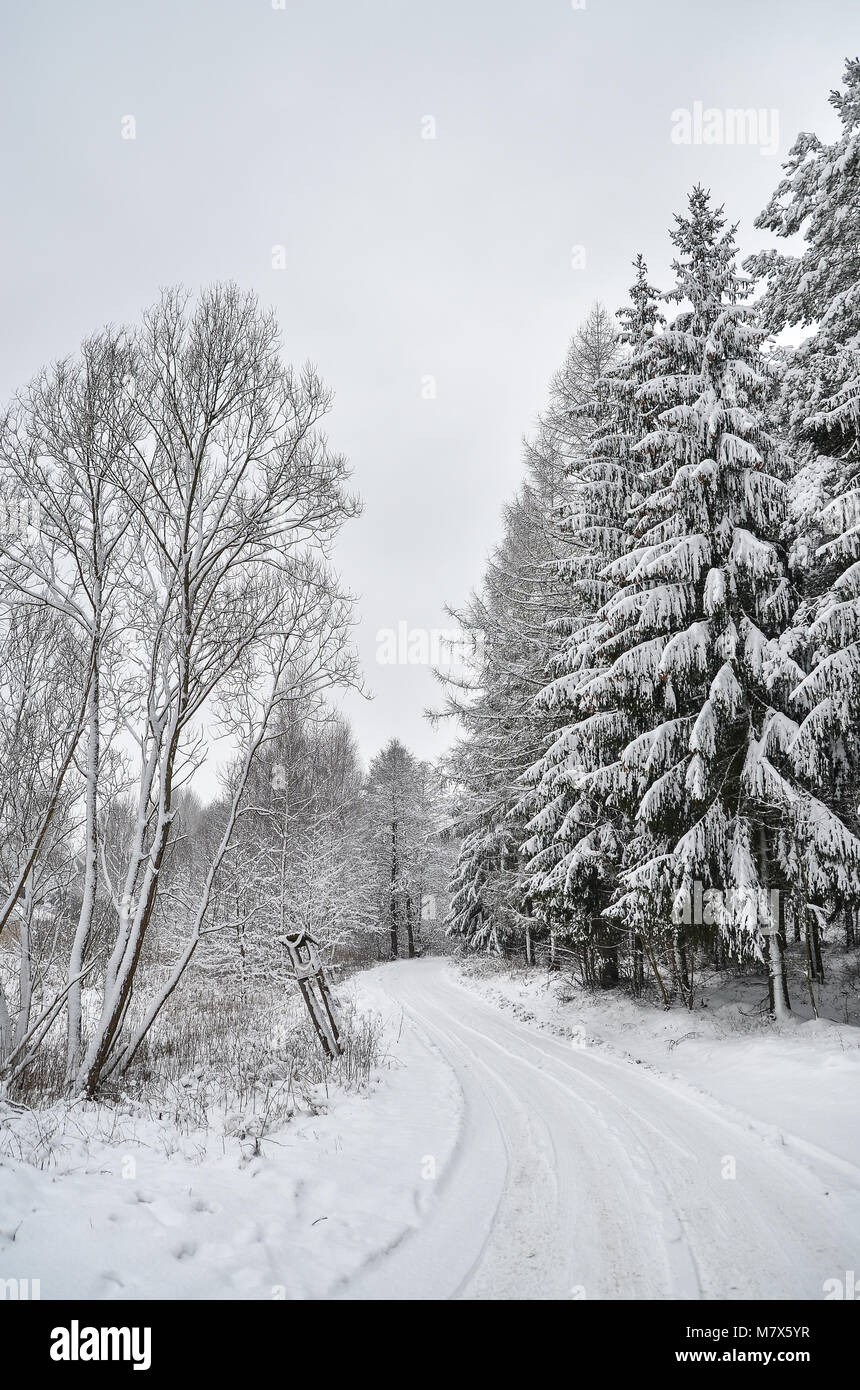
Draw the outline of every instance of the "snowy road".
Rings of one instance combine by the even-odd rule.
[[[388,967],[376,977],[422,1043],[453,1070],[462,1094],[462,1121],[452,1154],[435,1179],[435,1193],[421,1223],[344,1284],[338,1294],[347,1298],[823,1298],[823,1284],[856,1267],[860,1241],[860,1169],[805,1146],[779,1145],[693,1089],[622,1059],[597,1054],[517,1020],[458,983],[443,961],[429,960]],[[439,1154],[451,1151],[451,1135],[439,1133]]]
[[[40,1115],[0,1114],[8,1154],[0,1163],[0,1279],[40,1279],[42,1299],[621,1298],[824,1298],[824,1283],[860,1269],[860,1169],[854,1164],[858,1135],[853,1119],[860,1071],[853,1032],[818,1024],[753,1037],[692,1031],[674,1015],[647,1037],[651,1058],[635,1063],[645,1039],[631,1006],[609,1009],[607,1035],[578,1046],[486,999],[441,959],[381,966],[352,982],[360,1007],[381,1012],[387,1054],[367,1095],[336,1093],[318,1113],[303,1112],[264,1139],[262,1154],[248,1162],[215,1123],[183,1133],[172,1114],[59,1106]],[[683,1038],[684,1077],[662,1072],[667,1037]],[[588,1001],[568,1006],[554,1025],[580,1029]],[[35,1140],[36,1166],[16,1157],[15,1135]],[[719,1099],[702,1091],[718,1078]],[[488,986],[499,999],[504,978]]]

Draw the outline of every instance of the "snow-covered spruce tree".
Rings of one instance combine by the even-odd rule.
[[[577,950],[585,982],[618,980],[618,950],[625,933],[602,915],[612,896],[626,829],[623,816],[591,796],[587,781],[588,710],[577,695],[606,660],[599,654],[605,622],[597,617],[615,587],[604,574],[607,564],[630,549],[629,512],[637,500],[639,461],[632,451],[644,431],[643,409],[636,392],[649,373],[648,345],[664,321],[659,308],[659,292],[649,284],[645,259],[638,255],[629,305],[619,311],[621,354],[599,382],[588,411],[591,428],[580,457],[571,463],[565,554],[558,571],[570,584],[568,635],[554,666],[555,675],[538,695],[538,705],[564,719],[545,753],[527,772],[521,808],[529,823],[523,853],[530,856],[528,892],[568,946]],[[635,936],[629,943],[634,982],[641,977],[642,945]],[[604,725],[601,752],[609,753]]]
[[[525,934],[528,956],[532,954],[529,922],[523,922],[518,906],[519,888],[517,845],[512,833],[503,820],[489,813],[484,824],[480,824],[463,838],[450,886],[451,898],[447,925],[449,935],[461,936],[470,948],[502,956],[510,944],[517,941],[521,932]]]
[[[450,753],[445,770],[454,789],[452,799],[455,826],[462,838],[452,885],[448,924],[450,934],[463,936],[470,947],[503,954],[524,944],[529,959],[534,928],[522,904],[521,824],[512,817],[520,775],[540,746],[546,719],[533,706],[546,658],[546,614],[553,600],[543,567],[550,552],[545,529],[547,514],[542,498],[526,486],[505,512],[505,535],[490,558],[481,589],[456,616],[473,652],[465,675],[447,679],[447,708],[464,726],[464,734]]]
[[[580,456],[593,427],[597,385],[618,351],[612,318],[596,304],[573,338],[563,366],[552,382],[548,408],[541,418],[536,438],[525,445],[525,477],[516,497],[504,512],[504,536],[490,558],[480,591],[454,616],[473,641],[474,658],[461,685],[448,681],[448,711],[462,723],[465,734],[449,758],[448,775],[455,788],[456,821],[463,837],[454,882],[448,929],[477,948],[501,951],[524,948],[529,961],[534,941],[549,937],[550,959],[554,959],[555,927],[544,919],[525,890],[525,863],[520,853],[527,816],[520,806],[523,774],[534,763],[560,719],[556,712],[534,701],[546,681],[546,669],[569,631],[569,591],[559,567],[570,548],[565,529],[569,505],[571,460]]]
[[[416,758],[399,740],[392,738],[372,761],[363,792],[363,849],[371,875],[375,922],[380,949],[389,959],[395,959],[404,951],[411,959],[419,949],[425,896],[434,880],[434,862],[440,852],[441,811],[438,782],[432,767]]]
[[[801,233],[806,244],[797,255],[766,251],[749,258],[747,267],[768,280],[761,307],[767,327],[774,332],[793,326],[812,331],[789,356],[784,382],[786,412],[800,466],[793,485],[793,509],[797,534],[793,551],[794,575],[803,599],[794,623],[797,656],[809,673],[801,694],[811,703],[793,750],[819,788],[822,798],[856,832],[860,779],[860,59],[846,62],[844,91],[832,91],[830,99],[843,127],[833,144],[823,144],[813,133],[800,134],[784,167],[785,175],[756,224],[786,238]],[[834,895],[830,910],[844,915],[847,945],[857,940],[854,909]],[[820,960],[814,921],[812,961]]]
[[[856,479],[860,444],[860,168],[860,59],[846,61],[843,91],[833,91],[829,97],[842,125],[841,136],[831,144],[824,144],[811,132],[800,133],[783,167],[785,173],[766,208],[756,220],[756,225],[781,237],[803,236],[805,245],[797,255],[766,250],[748,258],[745,267],[768,282],[761,306],[763,325],[774,333],[796,325],[813,330],[790,357],[784,387],[797,437],[808,442],[821,455],[844,463],[833,474],[843,486]]]
[[[709,940],[709,923],[690,910],[703,890],[718,890],[719,900],[710,902],[713,922],[734,959],[767,959],[772,1009],[781,1016],[789,1006],[784,959],[785,901],[837,891],[848,896],[860,861],[860,845],[841,820],[817,799],[789,752],[797,733],[795,691],[803,675],[784,644],[793,604],[786,550],[787,490],[784,459],[766,427],[766,408],[771,386],[761,348],[763,332],[754,325],[735,263],[734,231],[704,189],[696,187],[673,231],[675,287],[666,298],[682,306],[670,328],[652,342],[661,370],[639,388],[638,400],[657,414],[636,449],[643,461],[644,499],[633,512],[637,544],[604,572],[620,586],[601,610],[608,629],[601,653],[612,661],[579,694],[595,711],[585,735],[597,754],[589,782],[593,794],[629,813],[634,824],[617,897],[607,913],[641,932],[656,972],[654,944],[665,948],[675,980],[690,1003],[689,960],[679,954]],[[605,731],[611,744],[626,720],[633,735],[611,762],[599,754]],[[790,872],[799,855],[807,871],[801,886]]]

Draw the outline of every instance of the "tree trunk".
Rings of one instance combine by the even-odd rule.
[[[82,984],[80,976],[91,931],[97,888],[98,862],[98,830],[97,826],[98,780],[100,753],[100,699],[97,638],[94,642],[94,662],[87,704],[87,747],[86,772],[84,891],[67,971],[67,981],[72,982],[67,1000],[66,1083],[72,1085],[81,1066],[82,1056]]]
[[[415,949],[413,923],[413,908],[411,894],[407,893],[405,900],[405,921],[407,937],[407,953],[409,958],[414,958],[415,954]]]
[[[0,980],[0,1066],[2,1066],[11,1050],[11,1024],[10,1015],[3,987],[2,980]]]
[[[642,937],[638,933],[633,936],[633,991],[637,997],[641,995],[644,987],[644,957]]]
[[[771,1010],[777,1020],[785,1020],[790,1010],[790,1004],[787,987],[785,960],[782,940],[779,931],[771,929],[768,939],[769,994]]]
[[[823,984],[825,977],[821,947],[821,933],[818,919],[813,915],[810,923],[813,963],[817,980]]]
[[[32,926],[34,905],[33,890],[33,876],[31,872],[25,886],[22,910],[19,919],[19,1001],[18,1012],[12,1040],[13,1046],[17,1046],[28,1033],[30,1026],[32,995]]]
[[[390,932],[390,959],[397,959],[399,950],[398,933],[398,907],[396,886],[399,869],[398,864],[397,823],[394,819],[391,823],[391,870],[389,894]]]
[[[775,890],[769,894],[769,912],[768,949],[767,956],[769,976],[769,1000],[771,1010],[777,1020],[785,1019],[791,1008],[787,984],[784,929],[782,905],[782,896]]]

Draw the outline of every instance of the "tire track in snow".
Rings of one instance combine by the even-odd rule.
[[[451,1153],[422,1225],[365,1268],[339,1292],[346,1298],[571,1298],[624,1298],[821,1297],[822,1282],[855,1264],[860,1232],[858,1193],[831,1191],[807,1164],[779,1149],[742,1117],[724,1113],[696,1091],[612,1058],[591,1056],[508,1015],[450,980],[443,962],[430,960],[387,967],[382,980],[419,1037],[447,1061],[463,1094],[460,1130],[451,1149],[450,1135],[440,1137],[440,1149]],[[720,1165],[727,1153],[738,1163],[738,1179],[722,1179]]]

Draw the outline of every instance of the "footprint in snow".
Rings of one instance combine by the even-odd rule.
[[[190,1205],[192,1212],[203,1214],[217,1214],[219,1208],[202,1197],[196,1197],[191,1199]]]
[[[174,1258],[179,1261],[193,1257],[197,1251],[197,1246],[195,1242],[191,1241],[181,1241],[170,1247],[170,1251]]]

